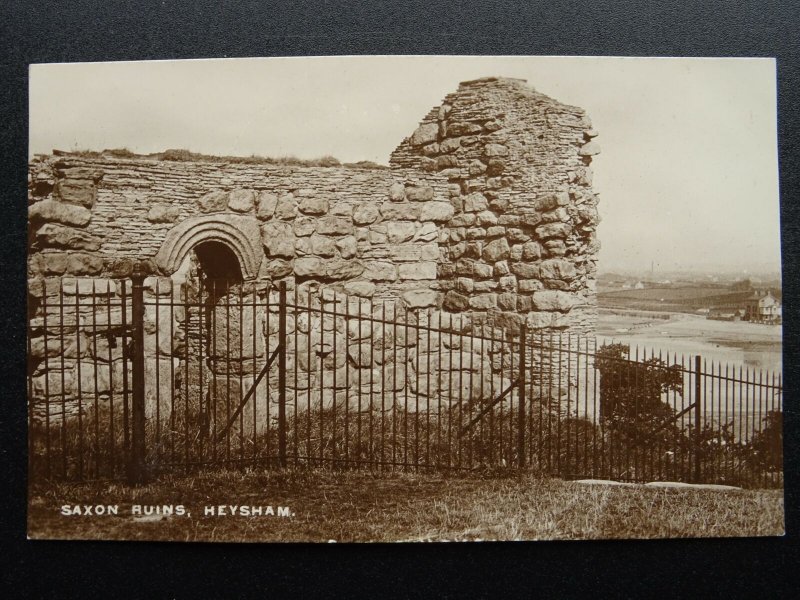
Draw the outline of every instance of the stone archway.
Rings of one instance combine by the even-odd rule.
[[[228,214],[213,214],[189,218],[170,230],[164,242],[155,257],[156,266],[166,275],[170,275],[176,271],[194,248],[201,244],[211,242],[220,242],[226,245],[234,254],[238,260],[243,278],[249,281],[256,278],[265,255],[262,245],[258,221],[252,217]]]

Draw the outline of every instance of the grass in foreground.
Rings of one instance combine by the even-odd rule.
[[[774,536],[784,533],[783,498],[782,491],[728,491],[587,485],[551,479],[498,477],[492,478],[302,470],[285,471],[215,471],[194,476],[170,476],[138,488],[106,483],[32,487],[29,500],[28,531],[31,539],[63,539],[261,542],[266,541],[435,541],[706,537]],[[272,506],[276,516],[204,516],[205,505]],[[130,514],[132,505],[184,505],[191,516],[141,517]],[[118,516],[62,516],[61,505],[100,505],[118,505]],[[277,516],[278,507],[289,507],[291,516]]]

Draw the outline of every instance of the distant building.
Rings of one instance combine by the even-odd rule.
[[[735,321],[737,322],[742,320],[745,316],[745,308],[715,307],[709,310],[706,317],[713,320]]]
[[[782,307],[780,301],[768,290],[756,290],[752,296],[745,301],[745,319],[752,322],[761,323],[777,323],[781,322],[782,316]]]

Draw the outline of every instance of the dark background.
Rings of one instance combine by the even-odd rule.
[[[71,1],[3,0],[0,9],[0,170],[3,225],[0,231],[0,272],[3,276],[0,378],[3,388],[0,413],[0,479],[3,492],[1,582],[16,589],[13,597],[71,596],[212,597],[296,595],[317,596],[368,594],[383,589],[404,597],[419,596],[587,595],[603,592],[616,596],[725,594],[773,597],[790,596],[790,573],[798,566],[797,449],[800,433],[797,398],[798,314],[798,210],[800,135],[798,131],[800,7],[795,1],[591,1],[507,2],[496,0],[461,2],[339,2],[303,0],[283,4],[245,0],[222,7],[209,0]],[[147,544],[143,543],[35,542],[25,541],[25,259],[27,146],[27,67],[28,63],[263,56],[338,55],[346,54],[477,54],[671,56],[764,56],[777,58],[779,103],[779,139],[784,299],[784,345],[787,537],[780,539],[756,539],[392,545]]]

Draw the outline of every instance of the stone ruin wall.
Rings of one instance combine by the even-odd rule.
[[[389,170],[340,167],[291,167],[263,164],[206,161],[186,162],[61,153],[32,160],[29,179],[29,291],[34,309],[63,280],[68,301],[83,305],[93,295],[119,301],[119,279],[129,277],[137,260],[153,275],[146,282],[146,302],[171,288],[170,276],[192,243],[218,238],[235,248],[245,279],[254,282],[263,298],[266,283],[286,279],[289,289],[319,284],[359,299],[398,299],[406,309],[435,309],[436,324],[457,323],[458,330],[485,319],[513,333],[523,321],[534,331],[591,332],[595,321],[596,198],[591,189],[591,157],[598,152],[589,120],[581,109],[566,106],[537,93],[518,80],[491,78],[464,83],[426,116],[417,130],[392,153]],[[33,315],[31,349],[34,399],[48,393],[71,397],[79,390],[119,386],[123,358],[120,350],[109,350],[102,314],[82,343],[43,343],[41,311]],[[165,374],[180,368],[182,340],[156,339],[152,308],[146,315],[146,382],[151,406],[157,379],[162,399],[177,389]],[[342,348],[326,367],[345,370],[348,359],[374,390],[384,385],[379,364],[363,364],[364,353],[350,360]],[[407,340],[402,342],[402,379],[386,384],[394,391],[418,387]],[[328,371],[306,386],[318,397],[325,388],[343,387],[345,378],[340,374],[335,385]],[[316,331],[317,341],[326,325],[315,317],[304,323],[290,319],[289,330]],[[234,357],[243,362],[263,359],[275,332],[262,327],[267,338],[256,343],[257,355]],[[300,369],[317,376],[317,364],[303,364],[304,348],[290,348],[292,369],[296,353]],[[159,322],[159,330],[187,334],[177,311],[173,323]],[[243,390],[253,378],[241,367]],[[396,341],[371,339],[375,349]],[[346,324],[337,322],[333,327],[347,333]],[[242,322],[241,331],[258,329]]]

